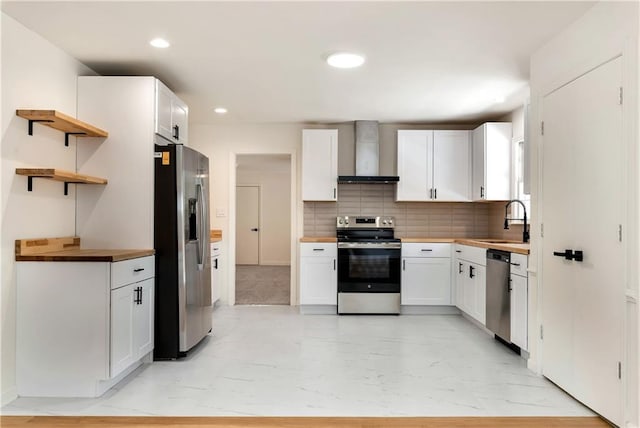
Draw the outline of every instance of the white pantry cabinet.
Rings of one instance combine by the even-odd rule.
[[[472,157],[473,161],[472,172],[472,200],[511,200],[511,152],[512,124],[507,122],[489,122],[483,124],[474,130],[472,134]]]
[[[463,311],[482,324],[486,324],[486,249],[463,245],[456,244],[455,274],[456,282],[456,306]]]
[[[398,201],[469,201],[471,161],[470,132],[463,130],[399,130],[397,139],[397,170],[399,178],[396,197]]]
[[[510,262],[510,322],[511,342],[524,350],[528,350],[528,285],[527,270],[528,256],[515,253],[511,253]]]
[[[337,243],[300,243],[300,305],[337,305]]]
[[[188,139],[188,106],[160,81],[156,79],[155,102],[155,132],[172,143],[183,144],[187,145]]]
[[[445,243],[402,243],[401,298],[401,305],[451,305],[451,244]]]
[[[146,360],[150,361],[154,340],[154,255],[116,262],[17,262],[17,312],[16,381],[19,396],[67,397],[98,397]]]
[[[99,127],[110,130],[108,139],[101,144],[93,144],[89,141],[76,147],[78,173],[102,176],[109,178],[109,186],[81,186],[76,189],[77,200],[76,233],[81,237],[86,248],[118,249],[123,248],[154,248],[154,143],[169,145],[170,141],[155,133],[157,123],[156,116],[167,116],[168,112],[161,101],[157,110],[157,97],[170,96],[163,92],[167,88],[153,77],[125,76],[78,76],[77,115]],[[186,126],[179,124],[181,142],[186,140]]]
[[[303,129],[302,154],[302,199],[306,201],[337,201],[337,180],[338,176],[337,171],[338,133],[337,129]]]
[[[221,250],[222,246],[222,241],[216,242],[211,242],[211,267],[212,305],[215,305],[215,302],[219,300],[221,295],[222,277],[222,268],[221,264],[222,254]]]

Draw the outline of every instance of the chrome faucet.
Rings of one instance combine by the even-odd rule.
[[[524,203],[519,200],[515,199],[510,201],[506,204],[505,208],[504,229],[509,229],[509,221],[518,220],[524,220],[523,235],[523,243],[529,242],[529,236],[530,238],[529,232],[527,226],[527,218],[526,207]],[[515,202],[520,203],[522,206],[524,214],[524,219],[518,219],[508,218],[508,209],[510,205]]]

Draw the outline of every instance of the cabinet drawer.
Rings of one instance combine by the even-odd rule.
[[[528,262],[528,258],[526,255],[515,253],[511,253],[510,262],[511,263],[510,268],[510,273],[516,275],[524,276],[525,278],[528,274],[527,272]]]
[[[111,266],[111,289],[115,289],[124,285],[154,277],[155,265],[154,256],[149,256],[112,263]]]
[[[451,257],[451,244],[447,243],[407,243],[402,245],[402,257]]]
[[[486,254],[487,250],[484,248],[457,244],[455,250],[456,258],[461,260],[465,260],[474,263],[478,264],[482,266],[486,266]]]
[[[221,247],[221,242],[215,242],[210,244],[211,254],[211,258],[216,257],[220,255]]]
[[[337,257],[337,243],[300,243],[300,256],[303,257],[315,256],[332,257]]]

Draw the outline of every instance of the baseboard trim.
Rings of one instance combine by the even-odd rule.
[[[337,315],[337,305],[300,305],[299,308],[300,313],[304,315]]]
[[[17,389],[18,388],[14,385],[2,392],[1,399],[1,406],[3,407],[18,398]]]
[[[458,307],[445,305],[429,306],[407,305],[401,305],[400,312],[401,315],[458,315],[462,312],[457,308]]]

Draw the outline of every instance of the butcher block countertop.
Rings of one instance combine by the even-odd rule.
[[[335,243],[337,242],[337,238],[335,237],[302,237],[299,242],[306,243]]]
[[[210,231],[210,241],[211,243],[218,242],[222,241],[222,230],[213,229],[211,230]]]
[[[530,244],[517,241],[508,240],[492,239],[453,238],[426,238],[401,238],[402,243],[456,243],[483,248],[501,250],[521,254],[528,255],[530,251]],[[302,237],[299,242],[318,243],[332,243],[337,242],[336,237]]]
[[[155,249],[80,249],[80,237],[65,237],[63,238],[48,238],[16,240],[15,245],[16,261],[34,261],[103,262],[115,262],[153,255],[155,255]]]

